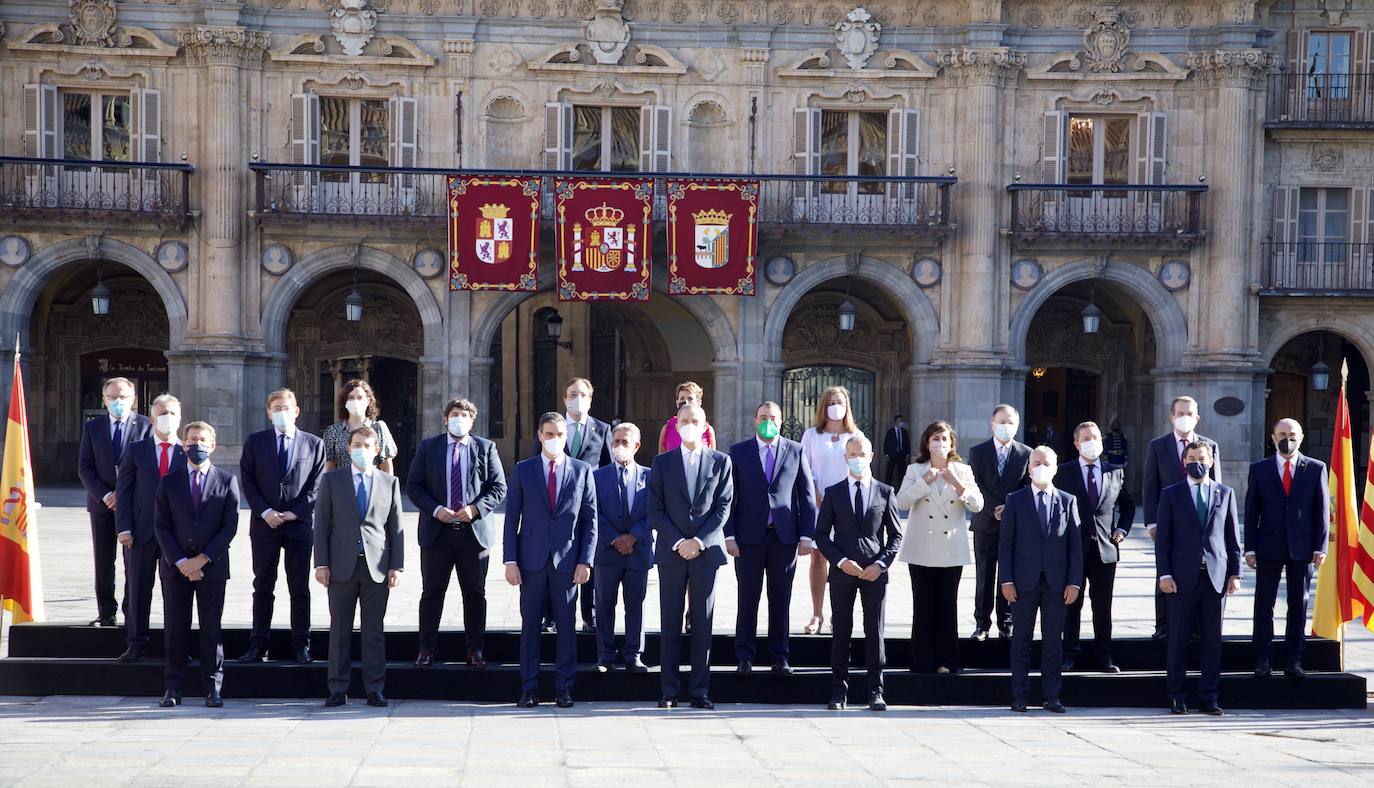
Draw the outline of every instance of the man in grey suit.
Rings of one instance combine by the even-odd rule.
[[[365,425],[349,434],[350,467],[333,470],[323,477],[315,509],[314,551],[317,582],[326,587],[331,618],[328,683],[330,693],[325,706],[344,706],[351,677],[351,639],[355,608],[361,603],[362,672],[368,705],[379,707],[389,705],[383,692],[386,666],[383,622],[390,590],[397,585],[404,562],[404,543],[400,517],[401,501],[399,479],[374,467],[379,448],[377,433]]]
[[[661,621],[661,695],[658,708],[675,708],[680,687],[680,650],[685,597],[690,588],[692,625],[690,690],[694,709],[714,709],[709,693],[710,657],[716,571],[726,563],[724,528],[733,500],[732,466],[728,455],[703,446],[702,440],[706,419],[702,407],[690,404],[678,409],[677,426],[683,445],[657,456],[653,462],[648,499],[649,523],[657,535],[655,557],[659,570]]]

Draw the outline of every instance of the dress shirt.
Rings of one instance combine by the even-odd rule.
[[[679,447],[682,457],[688,493],[689,497],[694,499],[697,488],[697,484],[703,458],[703,447],[700,443],[695,450],[691,450],[684,444]],[[674,551],[678,550],[685,539],[679,539],[671,546]],[[697,542],[701,550],[705,550],[705,544],[699,537],[692,537]]]
[[[632,460],[624,465],[616,464],[617,469],[616,474],[616,484],[620,484],[620,470],[622,467],[625,471],[625,501],[626,513],[632,511],[634,506],[636,491],[636,485],[639,473],[639,466]]]
[[[437,505],[431,515],[437,518],[439,512],[444,508],[452,509],[455,502],[451,500],[452,487],[450,481],[453,462],[453,451],[452,447],[456,444],[464,448],[470,446],[469,435],[465,435],[462,439],[456,439],[451,433],[447,433],[447,442],[445,450],[445,455],[447,471],[445,475],[445,495],[446,505]],[[463,468],[466,480],[467,469]]]
[[[872,474],[866,474],[860,479],[856,479],[851,475],[846,478],[847,490],[846,496],[850,505],[852,506],[854,488],[856,484],[860,487],[865,512],[872,505]],[[852,560],[846,557],[840,560],[835,566],[842,568],[846,563]],[[877,559],[876,564],[886,571],[888,565]],[[855,515],[862,520],[864,512],[859,512]]]
[[[590,418],[589,414],[583,414],[581,419],[576,418],[569,412],[564,412],[567,434],[565,446],[565,453],[571,454],[574,428],[581,433],[579,449],[586,444],[587,436],[587,430]]]

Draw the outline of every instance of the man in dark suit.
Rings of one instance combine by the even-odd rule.
[[[636,424],[621,421],[611,432],[611,464],[593,471],[597,504],[597,543],[594,578],[599,587],[596,594],[597,616],[602,625],[597,631],[597,672],[606,672],[616,665],[636,673],[646,673],[648,669],[641,659],[644,648],[643,609],[650,570],[653,564],[653,532],[648,520],[648,485],[651,469],[637,465],[634,458],[641,445],[641,432]],[[618,653],[615,648],[614,625],[617,598],[623,592],[625,606],[625,643]]]
[[[552,411],[541,416],[537,430],[543,447],[539,456],[520,461],[514,469],[504,521],[503,550],[506,582],[519,587],[521,616],[520,663],[522,694],[516,704],[523,709],[536,707],[543,611],[551,609],[557,627],[555,679],[556,705],[563,709],[574,705],[570,692],[576,672],[576,635],[574,626],[576,587],[588,581],[596,547],[596,493],[590,466],[565,454],[567,439],[565,418]]]
[[[1091,596],[1095,656],[1105,673],[1120,673],[1113,659],[1111,642],[1113,590],[1120,545],[1130,531],[1136,505],[1125,487],[1124,470],[1102,459],[1104,444],[1100,428],[1093,422],[1083,422],[1074,430],[1074,443],[1079,456],[1076,462],[1059,466],[1054,485],[1074,497],[1077,503],[1083,541],[1086,593],[1081,594],[1067,609],[1064,631],[1064,670],[1073,669],[1081,650],[1080,638],[1081,618],[1085,597]]]
[[[1215,442],[1194,432],[1199,421],[1199,408],[1196,400],[1188,396],[1178,396],[1171,402],[1170,416],[1173,429],[1170,433],[1156,438],[1148,444],[1144,462],[1142,488],[1143,516],[1149,537],[1156,539],[1157,508],[1160,495],[1164,488],[1185,479],[1184,449],[1187,444],[1195,441],[1207,444],[1213,459],[1209,467],[1210,479],[1219,482],[1219,448]],[[1152,636],[1156,641],[1166,639],[1169,633],[1166,597],[1156,587],[1155,597],[1156,629]]]
[[[888,429],[884,438],[883,449],[887,462],[885,480],[889,485],[895,484],[895,480],[900,480],[904,475],[911,451],[911,440],[909,431],[905,425],[902,414],[897,414],[894,419],[893,426]]]
[[[483,652],[486,623],[485,579],[487,575],[490,549],[496,543],[496,525],[489,516],[506,497],[506,479],[494,443],[470,433],[478,412],[475,405],[467,399],[452,399],[444,408],[446,433],[422,441],[411,464],[406,485],[407,496],[418,509],[418,539],[421,551],[422,594],[419,606],[419,651],[415,665],[426,668],[433,664],[444,601],[451,577],[456,572],[463,601],[467,666],[480,669],[487,667]]]
[[[992,627],[992,615],[995,604],[997,629],[1002,638],[1010,637],[1012,630],[1012,616],[1006,599],[996,591],[999,544],[999,527],[1007,496],[1029,484],[1028,467],[1031,450],[1028,446],[1015,440],[1020,415],[1012,405],[1000,404],[994,410],[991,422],[993,436],[989,440],[974,446],[970,451],[969,462],[975,481],[985,500],[983,509],[972,516],[970,528],[973,534],[976,576],[975,595],[975,630],[971,639],[979,641],[986,639]]]
[[[738,589],[738,602],[735,644],[739,674],[749,674],[755,661],[758,609],[766,578],[768,601],[768,643],[773,672],[784,675],[792,674],[788,641],[790,603],[798,556],[808,556],[814,548],[815,521],[814,482],[809,466],[804,460],[800,444],[779,436],[782,414],[779,404],[769,401],[756,408],[756,437],[733,445],[729,451],[733,473],[734,501],[724,530],[727,553],[734,557]]]
[[[1187,478],[1165,488],[1159,496],[1157,513],[1156,562],[1159,589],[1168,597],[1169,625],[1167,684],[1174,714],[1186,714],[1186,676],[1189,635],[1197,622],[1200,636],[1200,679],[1198,685],[1202,713],[1218,716],[1224,714],[1216,701],[1221,669],[1223,603],[1226,596],[1240,589],[1240,537],[1235,496],[1231,489],[1209,478],[1213,457],[1210,445],[1199,440],[1188,443],[1184,456]]]
[[[883,633],[887,572],[901,547],[902,533],[892,487],[873,478],[870,470],[873,457],[872,443],[861,434],[850,438],[845,448],[849,477],[825,491],[817,521],[816,545],[830,563],[828,578],[831,600],[833,634],[831,654],[832,688],[828,709],[841,711],[846,706],[854,603],[857,595],[862,601],[869,707],[873,711],[885,711],[887,707],[883,693],[884,644]]]
[[[1287,652],[1286,674],[1293,678],[1305,678],[1301,660],[1305,645],[1307,597],[1314,565],[1318,568],[1325,560],[1329,528],[1330,506],[1326,464],[1298,452],[1304,435],[1298,421],[1285,418],[1275,424],[1272,438],[1278,454],[1250,465],[1245,505],[1244,532],[1245,562],[1257,571],[1252,639],[1256,657],[1255,676],[1270,676],[1273,633],[1273,608],[1281,573],[1287,576],[1287,610],[1285,640]]]
[[[318,437],[295,428],[300,409],[293,391],[281,388],[268,395],[266,409],[273,428],[248,435],[241,457],[240,468],[244,493],[251,510],[249,533],[254,576],[251,645],[237,661],[247,663],[267,660],[279,564],[284,552],[286,581],[290,597],[290,623],[295,662],[305,665],[313,661],[309,650],[311,549],[313,544],[313,521],[319,483],[325,464],[323,443]]]
[[[148,641],[149,617],[160,551],[155,536],[154,516],[158,483],[171,469],[184,466],[185,458],[177,434],[181,416],[180,402],[170,394],[164,394],[153,400],[149,408],[153,419],[153,430],[150,436],[129,445],[119,466],[116,485],[116,518],[119,543],[124,547],[127,650],[117,658],[121,662],[136,662],[142,659]]]
[[[159,705],[167,709],[181,704],[182,682],[191,636],[191,613],[194,600],[200,629],[199,663],[207,707],[222,707],[221,692],[224,660],[221,627],[226,584],[230,576],[229,546],[238,528],[240,498],[238,481],[228,472],[210,464],[209,458],[216,446],[216,432],[210,424],[198,420],[185,426],[183,440],[186,462],[173,468],[160,480],[155,507],[155,531],[161,552],[160,569],[164,600],[165,658],[165,693]]]
[[[351,677],[351,644],[355,611],[361,603],[360,631],[362,676],[368,706],[381,707],[389,705],[384,693],[386,666],[384,620],[390,589],[396,587],[404,567],[404,537],[400,522],[401,500],[399,479],[375,467],[380,438],[370,426],[353,429],[349,439],[350,465],[324,474],[315,510],[314,557],[316,581],[326,588],[331,620],[329,651],[328,686],[330,693],[325,705],[330,707],[345,706]]]
[[[654,458],[649,488],[649,521],[656,534],[655,560],[659,568],[662,667],[660,708],[676,707],[680,685],[680,654],[685,598],[690,589],[692,626],[690,638],[691,658],[690,694],[693,708],[711,709],[715,706],[709,696],[710,656],[717,570],[726,562],[723,529],[733,502],[732,462],[726,454],[704,447],[702,441],[706,419],[703,408],[690,403],[677,411],[677,427],[683,445]]]
[[[108,414],[89,421],[84,425],[79,448],[78,475],[87,495],[87,510],[90,522],[94,560],[94,587],[98,615],[89,625],[114,627],[117,605],[114,594],[117,539],[117,470],[128,446],[147,437],[151,430],[151,420],[135,411],[136,403],[134,385],[128,378],[116,377],[106,381],[102,389],[102,399]],[[126,587],[124,604],[128,605]]]
[[[1034,448],[1029,463],[1032,486],[1008,495],[1001,523],[998,561],[1002,596],[1011,604],[1013,619],[1011,654],[1013,711],[1026,712],[1032,640],[1037,613],[1040,617],[1042,649],[1041,678],[1044,709],[1059,714],[1066,710],[1060,700],[1063,653],[1062,631],[1067,607],[1077,601],[1083,581],[1083,545],[1078,505],[1073,495],[1053,487],[1058,461],[1053,450],[1044,445]]]

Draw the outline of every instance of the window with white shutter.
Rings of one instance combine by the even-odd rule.
[[[300,93],[292,95],[289,128],[290,163],[298,165],[307,166],[320,164],[320,129],[321,125],[319,97],[313,93]],[[298,171],[291,176],[292,196],[297,210],[312,210],[316,207],[319,171]]]
[[[391,123],[392,152],[390,165],[394,167],[413,168],[417,167],[418,139],[418,103],[415,97],[395,97],[390,100],[389,112]],[[414,174],[402,174],[395,177],[394,186],[397,190],[397,199],[403,209],[414,210],[416,202],[416,178]]]
[[[555,102],[545,104],[545,142],[542,167],[547,170],[565,171],[571,169],[571,133],[573,108],[571,104]]]
[[[138,127],[136,156],[139,161],[158,164],[162,159],[161,98],[159,90],[148,88],[134,91]],[[162,171],[150,168],[142,170],[142,178],[140,198],[147,209],[157,205],[160,201]]]
[[[918,173],[920,110],[910,109],[893,109],[889,111],[887,140],[888,146],[888,163],[887,172],[888,176],[915,177]],[[890,196],[908,200],[916,198],[916,184],[893,185],[889,192]]]
[[[55,86],[38,84],[25,85],[23,99],[24,155],[31,158],[58,158],[57,141],[57,92]],[[52,166],[27,167],[25,178],[26,195],[31,205],[55,206],[57,198],[57,168]]]
[[[819,183],[806,177],[818,175],[820,171],[821,110],[817,108],[801,107],[794,109],[793,140],[793,169],[796,176],[793,189],[793,216],[798,219],[809,218],[816,210],[815,202],[819,195]]]
[[[671,108],[663,105],[647,105],[640,108],[640,149],[641,159],[640,170],[646,172],[668,172],[671,168]]]

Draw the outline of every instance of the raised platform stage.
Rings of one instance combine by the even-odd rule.
[[[162,695],[162,632],[155,629],[144,662],[120,665],[113,659],[124,650],[124,630],[48,624],[11,626],[8,658],[0,660],[0,695]],[[1226,708],[1279,709],[1366,708],[1366,679],[1339,670],[1339,644],[1330,641],[1310,640],[1304,661],[1306,680],[1289,680],[1278,670],[1268,679],[1253,678],[1253,652],[1248,639],[1228,639],[1224,645],[1220,704]],[[491,666],[479,671],[452,662],[421,670],[412,665],[419,639],[413,630],[387,633],[388,669],[386,692],[389,697],[481,702],[513,702],[519,696],[518,632],[488,632],[485,654]],[[1006,705],[1010,700],[1009,642],[995,638],[984,642],[960,641],[963,670],[959,675],[910,674],[908,639],[887,639],[886,697],[892,705]],[[830,693],[830,636],[792,636],[792,676],[774,676],[767,670],[765,638],[758,640],[763,652],[752,676],[736,676],[733,636],[714,636],[711,696],[722,703],[824,704]],[[1123,639],[1114,642],[1114,657],[1123,673],[1099,673],[1095,661],[1085,655],[1076,670],[1066,673],[1061,698],[1070,707],[1167,707],[1164,675],[1165,643],[1145,639]],[[311,632],[315,664],[303,666],[284,661],[242,665],[233,660],[248,647],[248,630],[235,628],[224,632],[226,659],[225,697],[278,698],[324,698],[328,632]],[[579,671],[572,694],[579,701],[655,701],[659,695],[657,633],[648,635],[644,661],[653,667],[648,674],[594,673],[595,647],[592,634],[578,634]],[[863,702],[866,690],[862,667],[862,638],[851,645],[851,702]],[[439,659],[461,660],[465,654],[462,632],[444,631],[439,640]],[[292,654],[287,633],[274,631],[270,653],[284,657]],[[186,695],[196,696],[200,671],[194,662],[186,671]],[[554,685],[548,665],[541,679],[541,694],[551,699]],[[545,634],[541,645],[546,663],[554,658],[554,635]],[[1273,662],[1277,668],[1286,663],[1282,642],[1276,644]],[[356,664],[350,695],[361,697],[361,679]],[[1039,704],[1039,681],[1033,673],[1031,703]],[[1038,665],[1039,643],[1034,644],[1034,664]],[[359,653],[355,634],[354,657]]]

